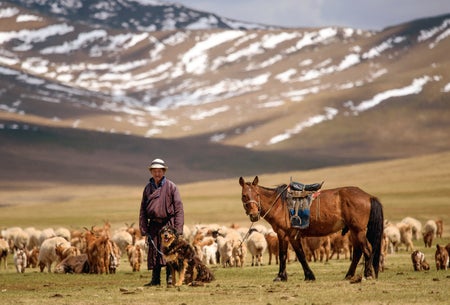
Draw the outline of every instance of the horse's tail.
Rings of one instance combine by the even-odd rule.
[[[381,243],[383,234],[384,224],[383,208],[381,204],[377,198],[373,197],[370,199],[371,203],[370,217],[367,228],[367,232],[366,236],[372,247],[372,263],[375,274],[375,278],[378,278],[379,265],[380,261],[381,249]]]

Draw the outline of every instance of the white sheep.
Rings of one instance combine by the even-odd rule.
[[[28,241],[28,234],[21,229],[23,228],[17,227],[11,227],[1,232],[2,235],[8,243],[11,252],[14,249],[24,248],[27,245]]]
[[[70,242],[71,240],[71,233],[69,229],[62,227],[60,227],[56,229],[55,228],[54,232],[56,236],[62,237],[66,239],[66,240]]]
[[[39,245],[43,245],[42,244],[45,240],[56,236],[56,234],[53,228],[47,228],[42,230],[40,235],[39,238]]]
[[[115,242],[121,251],[122,253],[126,253],[128,251],[126,250],[129,245],[133,245],[133,237],[129,232],[122,230],[114,233],[111,239]]]
[[[14,251],[14,255],[13,257],[15,266],[18,273],[24,273],[27,265],[27,257],[25,252],[24,249],[15,249]]]
[[[389,241],[388,250],[389,253],[394,253],[398,251],[398,248],[401,242],[401,237],[399,228],[395,225],[391,223],[385,223],[384,233]]]
[[[405,245],[406,247],[406,251],[413,251],[414,249],[413,243],[412,240],[412,227],[411,225],[406,223],[401,222],[396,224],[399,229],[401,238],[401,243]]]
[[[28,250],[32,250],[33,248],[41,246],[40,245],[39,239],[41,232],[41,231],[33,227],[29,227],[24,229],[24,231],[28,233],[29,238],[28,242],[27,247]]]
[[[265,237],[263,233],[260,232],[255,229],[251,229],[249,235],[247,239],[247,247],[252,256],[252,261],[251,266],[261,266],[262,264],[262,256],[265,251],[266,251],[267,247],[267,242]]]
[[[68,248],[72,245],[68,242],[65,238],[56,236],[44,240],[40,248],[38,260],[41,273],[47,266],[47,270],[50,274],[51,270],[51,266],[53,262],[59,262],[59,259],[56,253],[56,246],[61,245]]]
[[[420,221],[414,218],[410,217],[405,217],[401,222],[403,223],[410,224],[412,228],[412,234],[413,240],[418,240],[420,237],[422,230],[422,225]]]

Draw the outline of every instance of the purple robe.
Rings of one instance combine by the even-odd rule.
[[[149,239],[149,247],[147,263],[148,270],[152,270],[156,266],[165,266],[166,263],[162,256],[155,248],[155,245],[160,252],[161,246],[161,242],[159,232],[164,225],[169,225],[174,226],[179,233],[183,235],[184,215],[183,205],[180,194],[176,185],[168,179],[164,178],[165,180],[160,187],[155,189],[153,183],[148,183],[144,189],[140,208],[139,223],[141,234]]]

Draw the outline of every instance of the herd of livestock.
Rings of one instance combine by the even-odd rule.
[[[146,255],[149,245],[134,225],[126,225],[115,230],[111,230],[111,225],[106,221],[103,226],[94,226],[90,229],[74,230],[63,228],[38,230],[32,227],[26,228],[14,227],[2,229],[0,233],[0,269],[7,269],[8,255],[12,255],[16,271],[22,274],[28,268],[39,268],[40,272],[71,273],[115,273],[122,260],[128,262],[133,271],[139,272],[146,259]],[[190,243],[201,260],[208,265],[220,265],[224,267],[243,267],[247,265],[255,266],[262,265],[264,255],[268,253],[268,264],[278,264],[278,239],[273,230],[259,224],[253,225],[251,229],[239,227],[235,225],[227,226],[210,224],[206,225],[185,226],[183,235]],[[388,253],[398,252],[401,246],[411,253],[411,259],[414,270],[429,270],[430,266],[422,252],[415,249],[414,244],[423,239],[424,247],[432,247],[436,238],[442,238],[443,228],[443,220],[429,220],[422,226],[421,222],[411,217],[407,217],[397,223],[385,222],[380,269],[384,269],[384,260]],[[352,255],[352,238],[347,234],[343,236],[340,231],[328,236],[302,238],[302,244],[308,261],[327,261],[335,256],[338,260],[342,256],[347,259]],[[436,244],[435,262],[437,270],[447,270],[449,263],[450,244],[445,246]],[[291,255],[290,260],[296,260],[295,255]],[[246,262],[247,257],[251,257],[251,262]]]

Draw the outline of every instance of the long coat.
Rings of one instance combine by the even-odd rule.
[[[179,233],[183,234],[184,216],[183,204],[176,184],[165,178],[161,186],[157,188],[149,182],[144,189],[140,208],[139,223],[141,234],[148,238],[149,246],[147,266],[150,271],[156,266],[164,266],[167,264],[159,252],[161,248],[161,240],[158,232],[166,225],[174,226]]]

